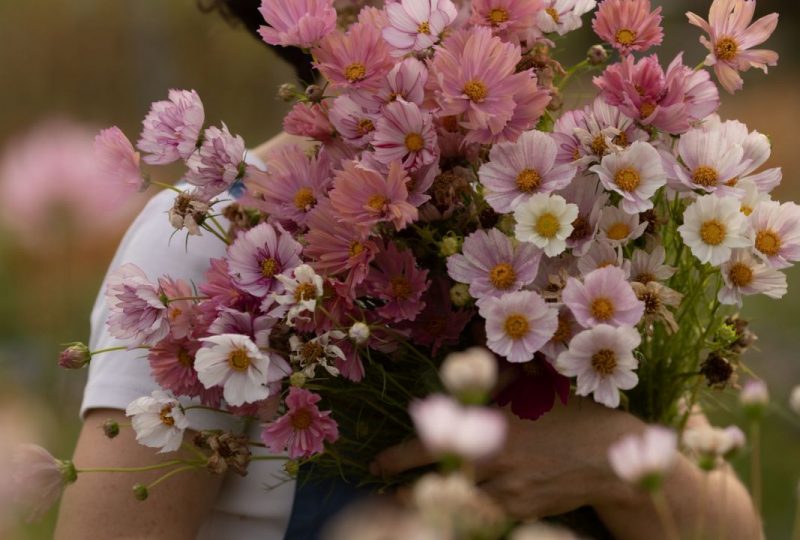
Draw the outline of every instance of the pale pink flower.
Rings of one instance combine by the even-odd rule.
[[[556,361],[556,369],[562,374],[569,377],[577,377],[576,395],[582,396],[593,394],[594,401],[615,409],[620,403],[620,390],[629,390],[637,385],[638,378],[634,371],[638,366],[638,362],[633,353],[642,340],[638,331],[630,326],[615,327],[604,324],[592,328],[581,332],[571,340],[568,350],[560,354]]]
[[[412,57],[406,59],[395,65],[387,75],[385,82],[381,89],[369,96],[381,107],[400,98],[423,108],[425,99],[425,86],[428,80],[428,70],[424,63]],[[355,99],[359,100],[363,94],[359,92],[355,94]]]
[[[583,109],[583,115],[573,115],[572,120],[567,119],[556,125],[556,140],[562,144],[573,149],[569,159],[582,167],[594,162],[598,162],[606,155],[623,150],[636,141],[647,141],[649,135],[637,126],[633,119],[622,112],[618,107],[609,104],[600,95]]]
[[[440,368],[440,379],[449,392],[455,395],[476,393],[481,394],[491,392],[498,380],[498,361],[493,353],[482,347],[472,347],[462,352],[454,352],[445,357]]]
[[[421,441],[430,453],[436,456],[454,455],[471,460],[481,460],[489,457],[498,452],[504,444],[507,430],[506,420],[499,410],[473,406],[463,406],[450,397],[435,393],[423,400],[413,401],[409,407],[409,412]]]
[[[15,498],[23,505],[28,513],[26,521],[30,523],[38,520],[57,502],[66,486],[74,482],[77,478],[77,472],[72,462],[57,459],[42,447],[32,444],[24,444],[15,448],[11,456],[12,469],[11,482],[14,487]]]
[[[776,201],[766,201],[758,204],[749,217],[750,226],[747,235],[755,249],[754,253],[771,267],[779,269],[791,267],[792,263],[800,260],[800,206],[792,202],[780,203]]]
[[[661,44],[663,40],[663,30],[661,26],[662,19],[660,6],[651,12],[651,0],[603,0],[600,4],[593,20],[593,28],[596,34],[619,51],[623,55],[627,55],[631,52],[640,52]]]
[[[144,161],[150,164],[167,164],[180,159],[186,160],[195,152],[205,118],[203,105],[197,92],[193,90],[181,90],[171,89],[166,100],[154,102],[143,122],[143,130],[137,145],[140,150],[148,154],[144,157]]]
[[[647,227],[647,222],[640,222],[639,214],[630,214],[619,208],[612,206],[607,206],[601,211],[601,215],[598,223],[598,238],[610,244],[615,247],[624,245],[631,241],[640,237],[645,231]]]
[[[631,484],[636,484],[649,489],[655,489],[670,470],[678,458],[678,436],[673,430],[659,426],[650,425],[641,435],[631,434],[623,437],[608,449],[608,458],[612,468],[619,478]]]
[[[465,238],[461,254],[451,255],[447,261],[448,275],[455,281],[468,284],[470,295],[480,301],[485,297],[498,297],[508,292],[517,291],[532,283],[537,274],[542,252],[532,244],[523,242],[515,245],[510,238],[497,229],[484,230],[480,229]]]
[[[282,123],[284,131],[290,134],[302,137],[308,137],[326,144],[333,142],[335,134],[335,130],[329,118],[329,106],[327,101],[323,101],[319,103],[311,103],[299,102],[294,105],[284,118]]]
[[[438,158],[437,136],[434,128],[431,113],[422,112],[416,104],[398,100],[385,106],[378,120],[372,143],[375,159],[384,165],[388,165],[395,161],[399,161],[408,172],[415,172],[424,166],[433,164]]]
[[[754,239],[747,239],[748,228],[745,216],[741,213],[739,201],[732,197],[719,197],[715,195],[706,195],[697,198],[695,202],[688,207],[684,213],[683,224],[677,228],[684,242],[700,262],[717,266],[729,260],[734,248],[752,247]],[[764,246],[771,249],[773,244],[771,236],[764,236]]]
[[[629,261],[623,259],[621,250],[607,242],[593,242],[590,248],[582,255],[577,259],[577,265],[580,276],[584,276],[597,269],[609,266],[613,266],[621,268],[626,272],[626,278],[629,273]]]
[[[334,88],[376,91],[381,87],[385,76],[391,70],[395,61],[391,56],[389,47],[382,37],[379,29],[373,26],[357,22],[349,28],[346,34],[338,31],[329,33],[313,51],[316,61],[315,65]]]
[[[486,201],[497,213],[508,213],[514,211],[519,203],[527,200],[535,193],[549,193],[560,190],[567,186],[576,174],[576,167],[571,164],[556,165],[557,146],[551,135],[535,130],[524,132],[515,143],[499,143],[493,146],[490,153],[490,161],[482,165],[478,173],[481,182],[486,189],[485,196]]]
[[[210,298],[199,303],[199,309],[205,313],[210,312],[209,321],[214,319],[219,308],[226,307],[242,311],[249,311],[254,309],[261,303],[258,298],[237,288],[229,271],[228,260],[219,258],[211,258],[202,283],[197,286],[203,294]]]
[[[388,4],[385,9],[387,15],[388,25],[383,28],[383,37],[396,50],[392,52],[396,56],[402,56],[410,52],[426,50],[437,43],[445,29],[456,20],[457,9],[451,0],[402,0]]]
[[[324,451],[324,442],[334,443],[339,436],[337,423],[330,416],[332,411],[320,411],[317,404],[321,400],[321,396],[301,388],[291,387],[285,401],[288,411],[274,422],[265,426],[261,434],[261,439],[270,450],[276,453],[286,451],[291,459],[307,458]]]
[[[781,298],[788,292],[786,276],[778,270],[771,268],[754,257],[749,250],[739,249],[733,251],[731,259],[719,268],[723,279],[723,285],[718,294],[718,299],[723,304],[742,306],[742,297],[746,295],[763,294],[771,298]]]
[[[108,276],[105,296],[109,311],[107,323],[110,334],[119,339],[129,341],[131,347],[147,344],[154,344],[162,340],[169,332],[168,309],[165,296],[158,286],[150,282],[144,272],[133,263],[125,263]]]
[[[596,173],[607,190],[616,192],[621,196],[620,207],[627,213],[634,214],[653,208],[653,203],[651,199],[660,188],[666,185],[666,177],[660,155],[656,149],[648,143],[641,141],[637,141],[627,148],[620,152],[607,155],[603,157],[600,165],[593,166],[590,170]]]
[[[426,305],[422,297],[430,283],[427,279],[428,270],[419,268],[413,254],[410,249],[398,250],[395,244],[390,242],[385,249],[378,253],[373,261],[366,282],[366,288],[370,295],[382,300],[385,304],[376,310],[377,314],[386,319],[397,322],[405,320],[414,320]]]
[[[173,452],[179,449],[183,441],[185,431],[189,425],[183,409],[178,401],[161,390],[154,390],[150,396],[144,396],[135,400],[128,405],[125,411],[126,416],[131,417],[131,425],[135,432],[137,442],[145,446],[159,449],[159,453]]]
[[[755,46],[759,45],[768,39],[777,27],[779,13],[772,13],[761,18],[751,24],[756,6],[756,0],[714,0],[710,8],[708,22],[692,12],[687,12],[688,21],[709,34],[709,38],[701,37],[700,41],[710,52],[705,61],[705,65],[712,66],[721,84],[728,92],[733,93],[743,87],[743,81],[738,72],[746,71],[752,67],[760,69],[767,73],[767,66],[776,66],[779,55],[773,51],[761,49],[751,50]]]
[[[595,244],[593,241],[596,235],[602,210],[609,201],[609,195],[603,190],[599,181],[592,175],[585,174],[575,178],[565,189],[558,193],[570,203],[575,204],[578,208],[578,215],[572,223],[573,229],[566,241],[566,246],[571,249],[571,253],[580,258]]]
[[[765,407],[769,402],[769,390],[767,385],[763,380],[757,379],[748,379],[743,385],[739,395],[739,399],[741,404],[746,407]]]
[[[582,23],[581,16],[594,9],[596,5],[596,0],[545,0],[544,5],[544,9],[539,12],[537,18],[537,25],[541,32],[546,33],[556,33],[561,36],[581,27]]]
[[[330,122],[339,134],[343,137],[346,142],[356,148],[361,148],[371,142],[374,136],[377,121],[379,117],[376,113],[369,113],[349,95],[343,94],[335,99],[329,113]]]
[[[678,141],[676,149],[678,159],[674,160],[673,175],[687,188],[715,194],[719,196],[741,196],[741,190],[734,187],[738,180],[750,166],[750,160],[745,160],[743,146],[734,142],[720,129],[694,128],[683,134]]]
[[[386,177],[375,171],[361,166],[356,162],[350,161],[343,164],[343,169],[336,173],[330,193],[330,201],[340,220],[365,229],[381,222],[391,222],[397,230],[401,230],[418,218],[417,208],[408,203],[407,174],[399,162],[393,162]]]
[[[606,266],[595,270],[584,276],[583,281],[570,277],[562,293],[562,301],[568,306],[582,326],[588,328],[603,324],[616,327],[625,326],[635,326],[641,319],[644,313],[645,307],[644,303],[638,299],[633,289],[626,279],[625,271],[615,266]]]
[[[534,40],[540,36],[537,25],[537,16],[545,7],[542,0],[473,0],[470,22],[478,26],[489,27],[494,34],[505,40],[515,42],[525,41],[528,46],[532,46]]]
[[[528,362],[554,335],[558,327],[558,318],[556,310],[549,307],[540,295],[531,291],[518,291],[505,294],[501,297],[486,297],[480,308],[480,314],[486,321],[487,347],[496,353],[504,357],[510,362],[517,363]]]
[[[274,276],[288,271],[301,264],[300,255],[303,247],[292,236],[281,228],[267,223],[263,223],[245,232],[241,232],[228,248],[228,269],[235,285],[244,291],[261,298],[271,292],[280,292],[284,287]]]
[[[231,134],[224,122],[221,129],[213,126],[204,130],[202,146],[187,159],[188,171],[185,178],[188,183],[198,187],[199,191],[208,198],[215,196],[230,188],[233,183],[244,176],[246,171],[245,158],[245,142],[240,136]]]
[[[159,290],[167,305],[167,320],[170,326],[170,333],[174,339],[180,339],[189,336],[194,328],[197,313],[195,304],[192,298],[195,294],[191,284],[184,280],[172,278],[168,276],[163,276],[158,279]]]
[[[290,1],[276,0],[262,0],[259,10],[268,26],[261,26],[258,31],[264,41],[270,45],[293,46],[307,49],[314,46],[324,37],[336,29],[337,15],[333,5],[333,0],[294,0]]]
[[[659,244],[652,249],[649,253],[639,249],[635,250],[631,257],[631,261],[630,273],[632,277],[632,281],[638,282],[646,285],[649,281],[665,281],[674,275],[676,268],[669,266],[665,264],[666,256],[665,248]]]
[[[132,144],[120,129],[115,126],[100,131],[94,142],[95,154],[101,174],[105,175],[108,181],[129,192],[145,190],[149,183],[147,177],[142,173],[139,153],[135,151]]]

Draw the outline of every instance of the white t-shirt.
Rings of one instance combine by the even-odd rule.
[[[295,482],[287,479],[280,460],[262,460],[250,462],[248,476],[242,477],[232,473],[226,477],[212,513],[201,528],[198,539],[282,540],[288,526],[294,496]],[[203,280],[211,257],[221,257],[225,250],[224,244],[212,235],[191,236],[186,244],[184,231],[171,236],[174,231],[166,215],[173,204],[175,193],[166,189],[152,198],[127,231],[110,265],[109,273],[126,263],[133,263],[140,267],[152,281],[165,274],[200,284]],[[155,390],[158,386],[151,376],[149,364],[142,350],[102,353],[92,361],[81,407],[81,417],[92,408],[125,409],[130,402]],[[104,296],[106,285],[105,279],[91,314],[90,349],[97,350],[124,344],[108,333],[106,322],[108,314]],[[229,415],[201,409],[190,409],[187,414],[191,429],[227,429],[244,428],[244,424]],[[253,441],[259,439],[259,425],[251,425],[248,434]],[[269,454],[264,448],[254,447],[254,455]]]

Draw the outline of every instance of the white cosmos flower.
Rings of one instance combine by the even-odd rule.
[[[222,334],[200,339],[205,343],[196,354],[194,366],[200,381],[205,387],[223,386],[223,397],[228,404],[237,406],[262,400],[269,396],[268,383],[278,381],[291,371],[280,356],[264,354],[248,336],[236,334]]]
[[[630,214],[617,207],[609,206],[602,210],[598,226],[598,238],[614,246],[620,246],[638,238],[644,233],[647,228],[647,222],[640,222],[638,213]]]
[[[126,416],[131,417],[132,426],[136,434],[136,441],[143,445],[154,448],[160,448],[159,453],[171,452],[179,448],[183,440],[184,431],[188,428],[188,421],[179,402],[161,390],[156,390],[149,396],[143,396],[130,403],[126,409]]]
[[[718,294],[718,298],[721,303],[730,305],[735,304],[742,306],[742,297],[746,295],[763,294],[771,298],[782,298],[788,291],[786,277],[783,273],[764,264],[754,257],[748,249],[738,249],[733,252],[730,260],[722,265],[720,269],[724,283]]]
[[[591,171],[597,173],[606,190],[617,192],[622,198],[620,205],[623,210],[631,215],[653,208],[653,203],[650,199],[660,187],[666,185],[666,175],[663,168],[661,156],[655,148],[645,141],[636,141],[620,152],[607,154],[602,159],[601,164],[591,167]]]
[[[581,27],[582,23],[581,16],[595,8],[596,0],[547,0],[544,8],[538,14],[537,25],[543,33],[550,33],[555,32],[562,36]]]
[[[543,250],[548,257],[553,257],[563,252],[566,248],[566,240],[573,231],[573,222],[578,216],[578,205],[567,203],[564,198],[558,195],[551,195],[538,193],[518,206],[514,213],[516,222],[515,235],[518,240],[532,243]]]
[[[686,429],[683,436],[683,445],[697,456],[701,468],[710,470],[718,466],[723,459],[729,457],[744,446],[746,441],[744,433],[736,426],[730,426],[726,428],[720,428],[707,425],[702,425]]]
[[[677,446],[677,434],[673,431],[664,427],[651,425],[647,427],[642,435],[631,434],[624,437],[610,447],[608,451],[608,458],[612,468],[619,478],[629,483],[652,487],[657,486],[660,480],[671,468],[675,462],[678,455]]]
[[[678,229],[684,242],[701,263],[710,263],[717,266],[729,260],[733,249],[752,246],[752,241],[747,238],[747,223],[745,217],[740,211],[740,204],[738,200],[732,197],[721,197],[714,195],[706,195],[699,198],[684,211],[684,223]]]
[[[307,312],[313,313],[316,309],[317,300],[323,295],[323,278],[316,273],[311,266],[304,264],[293,269],[291,277],[281,274],[275,276],[284,286],[284,292],[274,297],[276,303],[283,306],[290,306],[286,318],[288,324],[292,327],[295,318],[302,313]]]
[[[316,367],[323,367],[332,377],[341,374],[335,365],[337,359],[343,361],[347,358],[340,347],[331,342],[332,339],[341,340],[347,336],[343,332],[334,330],[320,335],[315,338],[305,341],[296,335],[292,335],[289,340],[292,361],[303,367],[302,373],[307,377],[312,378],[316,376]]]
[[[746,180],[742,180],[736,185],[743,190],[743,195],[740,201],[740,211],[746,216],[750,216],[754,210],[760,203],[771,200],[770,194],[759,191],[758,187],[752,180],[748,179]]]

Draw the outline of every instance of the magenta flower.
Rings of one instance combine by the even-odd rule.
[[[230,273],[227,259],[211,258],[209,262],[209,267],[205,274],[205,281],[199,284],[200,291],[210,298],[199,303],[199,310],[205,314],[209,313],[205,317],[209,323],[215,318],[219,309],[225,307],[243,311],[254,309],[261,303],[259,299],[241,290],[235,285]]]
[[[325,36],[336,29],[337,16],[333,4],[333,0],[294,0],[290,1],[276,0],[262,0],[259,10],[268,26],[261,26],[258,31],[264,41],[270,45],[293,46],[307,49],[314,46]]]
[[[331,411],[320,412],[317,403],[321,400],[321,396],[301,388],[291,387],[285,401],[288,410],[285,414],[272,423],[264,427],[261,436],[262,441],[271,451],[276,453],[287,451],[290,459],[306,458],[324,451],[324,442],[334,443],[339,436],[337,423],[330,417]]]
[[[197,92],[193,90],[179,90],[171,89],[168,95],[168,99],[153,103],[149,112],[143,122],[143,130],[137,145],[140,151],[150,154],[144,157],[144,161],[150,164],[167,164],[180,159],[187,160],[195,151],[205,118],[203,105]]]
[[[228,248],[228,267],[234,284],[244,291],[261,298],[271,292],[280,292],[284,287],[274,276],[288,271],[301,264],[300,255],[303,247],[281,228],[267,223],[262,223],[254,228],[239,234],[236,239]]]
[[[373,140],[376,125],[378,114],[368,112],[348,95],[344,94],[335,99],[329,113],[330,122],[347,143],[356,148],[362,148]]]
[[[383,38],[397,50],[392,53],[396,56],[401,56],[414,51],[422,51],[431,47],[437,42],[447,26],[455,21],[457,14],[457,9],[451,0],[402,0],[395,3],[390,3],[385,7],[388,23],[383,29]]]
[[[567,284],[562,293],[563,302],[569,307],[579,324],[587,328],[602,324],[614,326],[635,326],[643,316],[645,307],[643,302],[638,299],[630,284],[626,281],[626,274],[623,269],[613,266],[606,266],[589,272],[583,279],[583,283],[572,277],[568,279]]]
[[[478,26],[488,27],[496,35],[507,41],[516,42],[524,41],[530,46],[535,38],[540,36],[537,23],[538,15],[545,7],[541,0],[473,0],[470,22]]]
[[[198,378],[194,367],[195,355],[200,347],[201,342],[193,340],[176,340],[166,339],[153,346],[148,352],[148,360],[153,378],[161,387],[168,390],[177,396],[198,397],[205,406],[218,407],[222,396],[222,387],[205,388]]]
[[[145,190],[149,183],[141,170],[139,153],[135,151],[132,144],[120,129],[115,126],[100,131],[94,141],[94,150],[98,165],[99,173],[105,176],[107,180],[130,192]]]
[[[326,144],[330,143],[334,140],[335,132],[334,128],[329,118],[329,107],[327,101],[317,103],[309,103],[297,102],[285,117],[282,124],[285,132],[302,137],[308,137]]]
[[[507,386],[503,387],[494,398],[498,406],[504,406],[510,403],[512,413],[522,419],[535,420],[551,410],[555,404],[556,396],[565,406],[568,401],[570,390],[570,382],[568,378],[560,374],[542,354],[537,353],[531,361],[520,364],[504,364],[505,371],[510,371],[514,374]]]
[[[514,244],[510,238],[497,229],[484,230],[480,229],[466,237],[463,246],[463,253],[450,256],[447,261],[448,274],[455,281],[468,284],[470,295],[479,300],[489,297],[500,297],[506,293],[519,290],[533,282],[537,274],[542,252],[532,244],[525,242]]]
[[[377,313],[383,318],[397,322],[405,320],[414,320],[425,306],[422,296],[430,284],[427,280],[428,271],[419,268],[411,250],[398,250],[395,244],[390,242],[385,249],[376,255],[366,280],[366,287],[369,294],[381,300],[386,303],[377,309]]]
[[[378,121],[372,144],[375,149],[374,155],[376,160],[386,165],[396,161],[401,161],[405,169],[411,172],[417,171],[422,167],[434,163],[438,157],[437,135],[433,126],[432,117],[429,113],[422,112],[416,104],[398,100],[385,106]]]
[[[509,213],[514,211],[518,204],[527,200],[535,193],[549,193],[560,190],[567,186],[576,174],[576,166],[572,164],[556,165],[557,146],[551,135],[534,130],[526,132],[514,143],[500,143],[493,146],[490,153],[490,161],[482,165],[478,173],[481,182],[486,189],[485,198],[488,204],[498,213]]]
[[[346,34],[337,31],[328,34],[314,50],[315,65],[334,88],[376,91],[382,86],[384,78],[393,66],[395,61],[391,55],[389,46],[382,37],[379,29],[372,25],[357,23],[351,26]]]
[[[627,55],[633,51],[644,51],[653,46],[661,45],[663,38],[663,30],[661,26],[661,6],[650,12],[651,6],[650,0],[604,0],[600,4],[593,20],[593,28],[596,34],[619,51],[623,55]]]
[[[454,309],[450,296],[450,281],[442,278],[434,280],[428,291],[425,308],[416,318],[411,328],[411,336],[414,342],[422,346],[431,348],[431,354],[436,355],[442,346],[452,346],[457,344],[466,326],[473,317],[474,312],[468,309]]]
[[[692,124],[707,117],[718,109],[720,103],[718,90],[705,70],[695,71],[683,64],[681,53],[668,66],[666,73],[661,68],[656,55],[647,56],[637,62],[629,55],[619,63],[608,67],[601,76],[594,78],[594,84],[601,90],[603,99],[608,103],[619,107],[626,114],[642,123],[673,134],[679,134],[688,130]]]
[[[238,179],[243,178],[245,171],[245,142],[240,136],[231,134],[224,122],[222,128],[212,127],[205,130],[202,144],[198,151],[192,154],[187,161],[188,171],[185,178],[188,183],[198,187],[198,191],[208,198],[218,195],[226,190]]]
[[[714,0],[710,8],[708,22],[690,11],[686,14],[690,23],[700,28],[708,34],[710,39],[701,36],[700,41],[710,52],[705,61],[705,65],[713,66],[719,82],[728,92],[733,93],[743,87],[743,81],[739,73],[754,67],[763,70],[766,74],[769,66],[776,66],[779,56],[775,51],[759,49],[751,49],[767,40],[775,30],[779,17],[778,13],[772,13],[761,18],[751,24],[756,6],[756,0]]]
[[[74,464],[70,461],[63,461],[55,458],[46,450],[38,445],[30,444],[23,444],[14,449],[11,458],[11,481],[16,498],[25,508],[29,512],[25,520],[30,523],[38,520],[55,504],[60,497],[65,486],[74,482],[77,478],[77,474]]]
[[[407,175],[399,162],[393,162],[386,177],[375,171],[361,166],[356,161],[350,161],[343,164],[343,170],[336,173],[331,191],[329,195],[333,208],[338,214],[340,220],[362,228],[369,228],[380,222],[391,222],[397,230],[401,230],[418,218],[417,209],[408,202]]]
[[[164,295],[155,284],[151,283],[143,271],[136,264],[128,263],[121,266],[108,276],[105,298],[109,308],[109,316],[107,322],[111,335],[122,340],[131,340],[130,347],[160,342],[169,332],[169,323],[167,317],[167,307]]]
[[[558,327],[558,319],[556,310],[549,307],[539,294],[531,291],[518,291],[505,294],[501,297],[487,297],[480,306],[479,313],[486,321],[487,347],[496,353],[505,357],[509,362],[518,363],[530,361],[536,352],[552,338]]]

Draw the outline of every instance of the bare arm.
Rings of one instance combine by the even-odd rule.
[[[146,501],[136,501],[131,488],[135,483],[151,483],[169,469],[153,471],[133,473],[81,473],[76,482],[66,489],[61,504],[54,539],[59,540],[83,540],[87,538],[171,540],[195,538],[204,517],[208,515],[216,498],[223,475],[215,475],[203,470],[183,472],[166,480],[151,491]],[[134,467],[150,465],[180,457],[192,457],[188,454],[174,453],[158,454],[156,450],[137,444],[132,428],[122,428],[115,439],[107,439],[102,430],[102,423],[110,417],[122,423],[128,421],[121,410],[97,409],[89,412],[79,437],[74,457],[77,469],[92,467]],[[187,432],[186,437],[190,439],[193,433]]]

